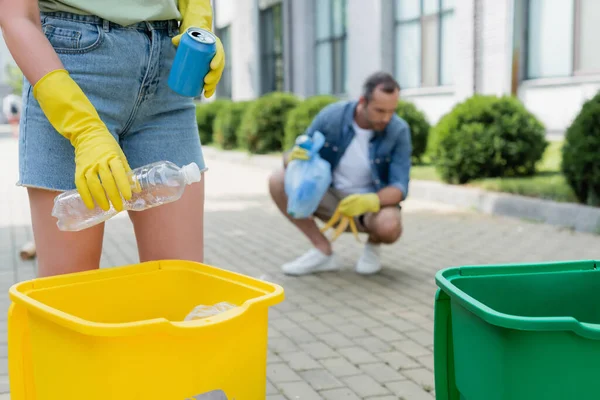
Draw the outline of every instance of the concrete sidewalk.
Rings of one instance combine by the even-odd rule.
[[[599,258],[600,237],[514,219],[493,217],[440,205],[410,200],[403,207],[405,232],[400,242],[384,249],[384,271],[377,276],[365,278],[354,273],[353,266],[362,249],[351,236],[342,237],[334,246],[346,268],[341,272],[294,278],[283,276],[278,269],[282,263],[305,252],[308,244],[272,205],[267,194],[267,178],[271,167],[225,162],[208,155],[205,241],[206,263],[280,283],[286,290],[286,301],[273,309],[270,318],[268,380],[268,400],[357,399],[396,399],[417,400],[434,398],[433,351],[432,341],[433,323],[434,275],[439,269],[456,265]],[[35,261],[22,262],[18,257],[18,248],[31,237],[29,213],[25,189],[16,187],[17,173],[17,142],[10,138],[0,138],[0,156],[4,173],[0,175],[0,236],[0,259],[0,287],[6,292],[13,282],[34,277]],[[118,216],[107,223],[102,266],[107,267],[138,262],[131,222],[124,216]],[[7,346],[5,336],[0,345],[0,394],[9,392],[6,360]],[[5,295],[0,303],[4,310],[9,306]],[[5,332],[6,313],[3,311],[1,329]],[[3,394],[0,400],[9,399],[9,394]]]

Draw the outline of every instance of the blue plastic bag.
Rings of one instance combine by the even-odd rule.
[[[293,160],[288,164],[285,175],[285,191],[288,198],[287,211],[291,217],[299,219],[310,217],[316,210],[318,206],[331,184],[332,179],[331,172],[331,167],[329,163],[321,158],[319,152],[325,142],[325,136],[317,130],[312,137],[305,135],[298,137],[296,141],[297,145],[307,150],[309,156],[309,160]]]

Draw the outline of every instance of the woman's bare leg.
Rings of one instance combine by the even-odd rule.
[[[203,262],[204,254],[204,248],[203,233],[205,188],[203,175],[201,181],[186,187],[182,197],[177,201],[139,212],[130,212],[129,214],[134,226],[140,259],[142,262],[156,260],[173,259]]]
[[[51,215],[55,197],[60,193],[40,189],[28,188],[33,230],[38,260],[38,276],[43,277],[90,270],[99,268],[102,248],[104,229],[104,223],[98,225],[79,232],[64,232],[59,230],[56,224],[56,218]]]

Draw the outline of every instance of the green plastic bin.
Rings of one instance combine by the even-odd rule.
[[[575,400],[600,399],[600,269],[600,261],[580,261],[527,264],[474,266],[449,268],[436,273],[437,292],[435,302],[434,343],[434,363],[437,400]]]

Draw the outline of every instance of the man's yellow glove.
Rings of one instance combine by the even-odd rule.
[[[353,194],[346,197],[341,201],[338,207],[341,214],[350,217],[355,217],[370,212],[374,213],[380,211],[380,201],[378,195],[375,193],[369,193],[365,194]]]
[[[200,28],[212,32],[212,26],[213,14],[210,0],[178,0],[178,7],[182,17],[182,21],[180,25],[180,34],[174,37],[172,41],[175,46],[179,45],[182,35],[191,27]],[[217,85],[221,78],[225,64],[225,58],[224,49],[220,39],[216,37],[216,53],[210,64],[210,70],[204,79],[204,95],[207,99],[214,94]]]
[[[124,154],[118,143],[101,120],[96,110],[77,84],[63,68],[51,72],[40,79],[33,88],[33,93],[44,113],[52,125],[62,136],[69,139],[75,150],[75,161],[76,165],[75,178],[76,187],[86,206],[91,209],[95,207],[94,200],[102,209],[106,210],[110,209],[109,199],[115,209],[120,212],[123,208],[122,196],[126,201],[132,197],[132,183],[128,174],[131,170]]]
[[[376,193],[370,193],[366,194],[353,194],[346,197],[341,201],[332,217],[320,231],[323,233],[333,227],[339,220],[339,223],[335,230],[331,240],[333,243],[349,226],[357,241],[360,242],[354,218],[368,212],[378,212],[380,209],[380,200]]]

